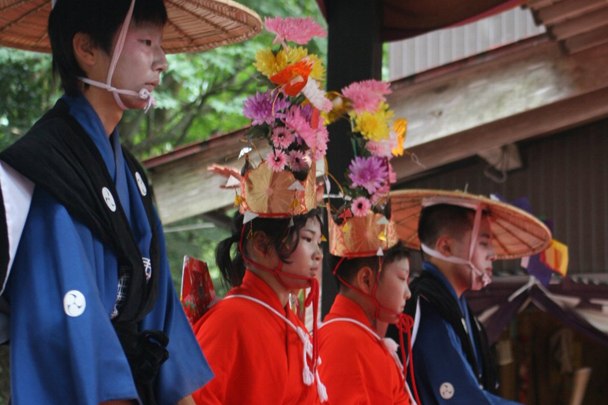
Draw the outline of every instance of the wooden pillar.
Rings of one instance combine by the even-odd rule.
[[[382,15],[381,0],[325,0],[328,25],[328,47],[327,90],[339,90],[353,81],[372,79],[381,79],[382,61],[382,44],[380,36]],[[350,124],[345,120],[341,120],[329,126],[330,141],[328,147],[327,156],[329,172],[340,182],[344,183],[344,174],[353,155],[350,139]],[[322,306],[323,316],[328,312],[337,292],[335,281],[328,264],[329,252],[326,250],[323,275]],[[338,189],[332,183],[332,190]]]

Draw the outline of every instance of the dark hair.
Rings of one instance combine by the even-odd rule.
[[[421,242],[430,247],[434,246],[437,240],[444,232],[456,237],[472,229],[475,211],[470,208],[446,204],[437,204],[423,209],[420,216],[418,228],[418,234]],[[483,216],[488,214],[484,211]]]
[[[337,271],[340,277],[335,276],[338,287],[345,286],[344,281],[351,284],[359,270],[364,267],[369,267],[375,272],[379,270],[380,258],[377,256],[369,256],[371,257],[348,258],[343,260]],[[382,259],[383,266],[405,258],[409,258],[409,253],[403,243],[400,240],[396,245],[386,250]],[[330,258],[330,263],[332,271],[338,263],[341,257],[331,255]]]
[[[88,35],[95,44],[110,55],[112,48],[112,42],[114,37],[124,20],[132,0],[58,0],[50,13],[48,24],[48,33],[51,45],[53,58],[53,73],[59,74],[64,91],[69,95],[75,95],[79,93],[78,77],[85,76],[84,72],[78,64],[74,54],[72,42],[75,35],[80,32]],[[150,23],[164,26],[167,20],[167,15],[163,0],[135,0],[132,21],[137,24],[142,23]]]
[[[243,215],[237,212],[233,218],[231,236],[221,241],[216,248],[216,263],[225,281],[232,286],[237,286],[241,284],[246,266],[238,246],[243,231],[243,242],[247,241],[247,236],[256,232],[263,232],[269,240],[269,244],[275,249],[281,261],[289,263],[288,258],[297,248],[299,241],[299,232],[310,218],[315,218],[322,224],[319,210],[315,209],[305,214],[287,218],[264,218],[258,217],[243,226]],[[231,249],[235,244],[235,251],[234,256]]]

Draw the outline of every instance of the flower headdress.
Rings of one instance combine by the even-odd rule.
[[[266,30],[275,34],[274,44],[279,44],[278,49],[265,48],[257,52],[255,67],[269,82],[269,90],[256,93],[244,102],[244,115],[252,120],[251,138],[265,138],[269,143],[270,151],[256,167],[252,166],[247,152],[241,182],[241,192],[236,201],[243,212],[258,216],[289,216],[305,213],[316,206],[315,162],[324,157],[327,149],[328,133],[321,115],[330,111],[332,104],[321,87],[325,74],[325,69],[319,57],[300,45],[308,43],[313,36],[323,37],[327,32],[310,18],[277,18],[265,18]]]
[[[289,217],[306,213],[317,206],[317,194],[315,162],[324,157],[327,149],[328,133],[321,113],[328,113],[333,105],[320,87],[326,72],[319,58],[300,45],[308,43],[312,37],[326,35],[325,30],[310,18],[277,18],[265,18],[265,30],[275,34],[274,44],[280,44],[276,49],[265,48],[257,52],[255,66],[266,79],[269,89],[249,97],[244,104],[244,115],[253,121],[249,132],[250,138],[262,138],[269,142],[270,151],[257,165],[253,165],[249,157],[252,148],[246,148],[240,152],[247,159],[240,174],[215,166],[210,169],[220,174],[231,173],[225,187],[240,188],[235,201],[244,215],[244,224],[258,217]],[[244,254],[242,246],[245,226],[241,232],[240,250],[246,265],[253,264],[257,269],[272,273],[280,284],[289,288],[284,278],[310,280],[310,290],[303,305],[313,305],[313,331],[317,328],[319,285],[317,278],[298,275],[282,271],[282,261],[276,268],[269,268],[255,262]],[[298,327],[298,335],[303,341],[304,358],[302,375],[305,385],[311,385],[316,380],[319,397],[323,403],[327,398],[326,389],[319,379],[316,369],[318,362],[317,333],[313,333],[313,345]],[[312,368],[307,364],[311,360]]]
[[[332,196],[343,200],[343,205],[330,209],[330,252],[338,256],[366,256],[381,255],[382,251],[397,243],[397,237],[393,225],[389,220],[390,215],[389,198],[390,185],[396,181],[396,176],[390,163],[393,156],[402,156],[404,152],[404,145],[407,122],[404,118],[394,118],[394,113],[388,106],[385,96],[391,93],[389,83],[375,80],[367,80],[353,83],[343,88],[341,92],[332,94],[332,110],[325,115],[326,122],[332,122],[345,116],[350,121],[354,156],[347,169],[345,184],[339,185],[340,193]]]

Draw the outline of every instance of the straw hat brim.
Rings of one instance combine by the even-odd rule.
[[[415,189],[411,190],[400,190],[391,192],[391,218],[395,223],[398,236],[406,246],[415,249],[420,249],[420,241],[418,237],[418,224],[423,202],[432,199],[436,201],[444,201],[458,205],[470,206],[482,203],[488,213],[491,224],[492,238],[497,259],[513,259],[533,255],[543,251],[548,247],[552,239],[551,232],[542,222],[527,212],[508,204],[481,196],[455,191]]]
[[[168,20],[164,32],[163,47],[166,53],[188,53],[201,51],[246,40],[260,32],[262,27],[261,19],[255,12],[231,0],[164,0],[168,15]],[[25,50],[49,53],[51,50],[47,32],[48,17],[51,10],[51,0],[0,0],[0,45]]]

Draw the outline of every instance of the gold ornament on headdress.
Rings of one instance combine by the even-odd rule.
[[[306,178],[302,181],[297,180],[291,172],[286,170],[275,173],[267,164],[262,163],[255,168],[250,170],[244,175],[241,183],[240,208],[241,212],[249,211],[262,216],[290,216],[303,214],[317,207],[317,202],[315,166],[313,162]]]
[[[384,215],[371,212],[367,216],[361,217],[351,217],[339,225],[329,215],[330,253],[336,256],[347,257],[363,257],[374,256],[386,250],[395,245],[398,241],[396,230],[392,221],[388,221]]]

